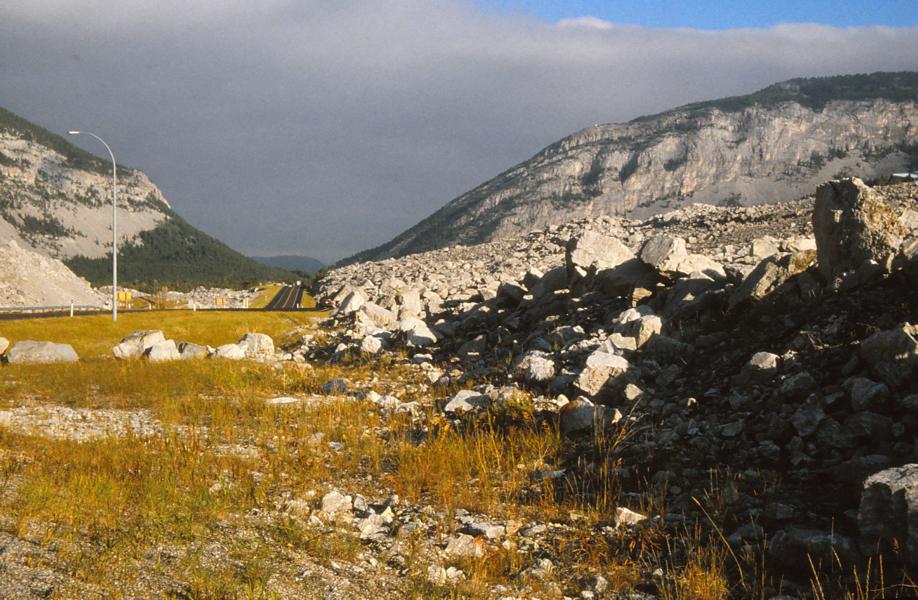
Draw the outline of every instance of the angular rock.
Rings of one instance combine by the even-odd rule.
[[[367,321],[379,328],[389,330],[394,329],[397,323],[397,316],[391,311],[372,302],[367,302],[361,306],[358,312],[362,314]]]
[[[785,399],[790,398],[799,398],[804,396],[817,387],[817,383],[814,377],[808,371],[803,371],[789,377],[782,382],[780,390],[782,395]]]
[[[820,185],[817,189],[813,219],[813,228],[817,244],[819,269],[830,282],[845,271],[855,270],[869,259],[883,265],[888,258],[898,252],[903,232],[895,210],[886,201],[880,192],[869,187],[857,178],[832,181]]]
[[[236,344],[225,344],[216,348],[214,352],[210,357],[214,358],[232,360],[241,360],[246,358],[245,350]]]
[[[274,356],[275,348],[273,340],[270,336],[260,333],[247,333],[236,343],[243,351],[246,358],[256,360],[262,360],[270,358]]]
[[[889,388],[884,384],[876,382],[864,377],[850,377],[841,385],[849,397],[853,410],[859,411],[869,410],[877,407],[877,404],[887,396],[889,392]]]
[[[859,349],[860,355],[870,367],[873,373],[891,387],[896,388],[904,387],[918,378],[918,341],[916,337],[918,333],[918,327],[906,323],[894,329],[881,331],[873,334],[862,342]]]
[[[768,352],[757,352],[752,356],[736,379],[737,383],[741,384],[750,384],[763,383],[772,379],[778,373],[780,362],[780,357],[775,354]]]
[[[485,546],[484,542],[472,536],[461,533],[450,539],[444,551],[448,556],[456,558],[478,558],[484,556],[485,552]]]
[[[816,432],[822,422],[826,420],[827,416],[819,404],[815,402],[807,402],[800,406],[793,414],[791,418],[791,423],[801,438],[809,436]]]
[[[906,548],[909,562],[914,566],[918,561],[918,464],[907,464],[900,467],[883,470],[868,477],[864,483],[858,514],[858,525],[865,547],[873,549],[880,543],[882,550],[888,550],[897,542]]]
[[[559,429],[562,435],[568,435],[579,433],[593,432],[595,425],[601,426],[609,419],[615,422],[622,417],[619,413],[608,415],[606,407],[595,404],[583,396],[562,406],[559,413]]]
[[[41,363],[74,362],[80,359],[70,344],[60,344],[47,341],[40,341],[24,340],[16,342],[7,354],[7,359],[10,364]]]
[[[511,282],[502,282],[498,288],[497,293],[497,302],[510,306],[515,306],[519,304],[526,293],[526,288]]]
[[[208,347],[188,342],[180,342],[177,346],[180,356],[183,360],[202,359],[207,358],[210,353],[210,349]]]
[[[812,265],[816,258],[816,252],[808,250],[782,256],[778,255],[770,256],[761,261],[749,275],[745,277],[741,285],[730,295],[729,306],[733,308],[749,301],[760,301],[786,283],[791,278],[805,271]]]
[[[674,364],[687,362],[687,361],[694,349],[691,345],[663,335],[654,335],[643,345],[642,350],[645,355],[663,364]]]
[[[566,264],[568,281],[575,281],[602,270],[616,267],[629,260],[636,258],[635,254],[619,240],[590,231],[585,231],[578,236],[571,239],[566,248],[565,260]]]
[[[568,283],[567,271],[565,267],[556,267],[546,272],[529,290],[532,295],[535,299],[540,299],[556,291],[566,288]]]
[[[636,288],[653,288],[659,279],[655,271],[650,268],[638,259],[634,258],[625,261],[615,267],[602,269],[597,272],[595,278],[595,287],[603,292],[606,296],[613,297],[623,296],[630,293]]]
[[[618,528],[624,526],[635,525],[647,519],[647,516],[636,512],[624,507],[617,507],[615,511],[615,527]]]
[[[323,496],[321,503],[323,513],[332,516],[344,513],[350,513],[353,509],[353,498],[349,495],[343,495],[335,489]]]
[[[354,313],[364,305],[367,301],[366,296],[359,290],[353,290],[345,296],[335,314],[345,316]]]
[[[472,390],[461,390],[453,395],[444,407],[444,412],[456,414],[473,411],[487,405],[490,400],[488,396]]]
[[[556,370],[555,363],[551,356],[544,352],[538,351],[532,351],[520,357],[513,368],[514,375],[518,378],[534,384],[542,384],[548,382],[554,377]]]
[[[650,237],[643,245],[639,254],[640,260],[649,266],[666,275],[674,274],[677,269],[679,262],[688,256],[685,240],[683,238],[661,234]]]
[[[181,356],[175,343],[173,340],[167,340],[159,342],[148,348],[144,355],[146,359],[152,362],[162,362],[176,360],[180,360]]]
[[[422,317],[424,310],[420,296],[420,292],[415,288],[402,288],[397,295],[397,301],[400,308],[399,313],[408,316]]]
[[[377,354],[383,349],[383,342],[379,337],[373,336],[366,336],[361,342],[361,351],[368,354]]]
[[[580,373],[575,381],[576,387],[588,395],[594,396],[604,389],[608,383],[615,381],[627,373],[630,366],[627,360],[620,356],[612,354],[601,348],[590,355],[587,359],[585,367]]]
[[[166,340],[161,330],[140,330],[132,333],[122,339],[117,345],[112,348],[112,352],[116,359],[129,359],[140,358],[150,348],[154,345]]]
[[[406,317],[399,320],[399,330],[406,334],[406,338],[409,344],[414,346],[423,347],[432,345],[437,342],[437,337],[430,329],[425,322],[417,318],[411,317]]]
[[[662,319],[655,315],[649,315],[642,315],[640,318],[632,320],[622,326],[616,327],[616,330],[626,336],[635,338],[638,349],[643,346],[653,337],[661,334],[663,325]]]

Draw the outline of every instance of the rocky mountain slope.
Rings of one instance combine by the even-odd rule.
[[[111,168],[109,163],[83,151],[62,138],[0,108],[0,240],[15,240],[21,246],[63,261],[79,274],[96,284],[104,284],[110,277],[111,217]],[[165,284],[191,285],[281,279],[290,275],[282,270],[258,264],[183,221],[172,209],[158,188],[140,171],[118,166],[118,227],[121,277],[125,284],[140,286],[156,281]]]
[[[856,175],[866,179],[916,167],[915,123],[918,116],[918,73],[905,72],[790,80],[749,95],[693,104],[626,123],[591,126],[551,145],[531,158],[448,203],[440,210],[386,244],[364,252],[342,263],[399,256],[457,244],[471,244],[495,240],[580,218],[613,215],[643,217],[697,202],[719,205],[747,205],[790,200],[804,195],[827,178]]]
[[[335,308],[331,338],[300,351],[313,360],[347,361],[356,354],[408,353],[405,362],[424,373],[432,391],[451,390],[434,404],[457,428],[471,415],[505,415],[517,392],[530,393],[535,410],[553,421],[571,445],[568,460],[541,466],[533,478],[555,481],[556,494],[576,489],[587,504],[604,491],[591,485],[609,470],[632,505],[650,507],[673,535],[696,523],[714,523],[708,510],[715,505],[722,530],[710,532],[739,562],[763,564],[791,597],[807,596],[814,577],[836,576],[843,587],[884,560],[886,581],[908,581],[909,570],[918,564],[916,420],[918,356],[918,183],[870,188],[855,178],[821,185],[815,198],[755,207],[691,206],[646,219],[603,217],[584,219],[499,241],[353,265],[333,270],[319,283],[318,298]],[[616,440],[601,464],[593,463],[603,441]],[[651,572],[636,590],[660,589]]]
[[[0,306],[64,306],[72,302],[78,305],[101,306],[105,300],[100,293],[93,290],[87,281],[77,276],[58,260],[52,258],[26,248],[13,239],[0,242]]]

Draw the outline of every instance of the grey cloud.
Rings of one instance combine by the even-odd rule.
[[[785,25],[763,30],[657,30],[580,20],[554,25],[517,17],[484,16],[469,1],[377,0],[230,2],[139,2],[36,0],[5,7],[0,26],[0,104],[59,132],[74,127],[96,130],[110,141],[123,161],[147,171],[185,217],[246,253],[307,253],[329,260],[385,241],[453,198],[563,136],[593,123],[624,120],[687,102],[747,92],[789,77],[918,68],[918,27],[841,29],[816,25]]]

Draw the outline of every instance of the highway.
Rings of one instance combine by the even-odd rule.
[[[296,310],[300,308],[300,304],[305,290],[299,285],[288,285],[283,287],[265,307],[264,310]]]

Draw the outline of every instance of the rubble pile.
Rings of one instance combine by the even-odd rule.
[[[667,522],[677,526],[691,518],[717,477],[732,528],[724,532],[732,545],[766,546],[772,562],[792,572],[807,568],[807,559],[858,563],[882,547],[897,547],[896,560],[918,562],[917,466],[918,402],[918,184],[870,188],[855,178],[823,184],[814,197],[777,205],[734,208],[697,205],[642,221],[608,217],[577,221],[510,240],[447,249],[333,270],[319,283],[317,298],[335,309],[327,324],[331,335],[320,344],[310,341],[292,352],[311,360],[339,360],[345,356],[394,352],[426,374],[427,390],[448,418],[486,410],[517,389],[533,394],[535,406],[553,413],[561,431],[581,449],[590,445],[595,426],[629,431],[628,440],[616,449],[616,468],[624,490],[665,499]],[[449,396],[437,388],[460,383],[472,388]]]

